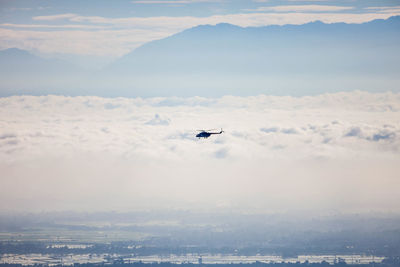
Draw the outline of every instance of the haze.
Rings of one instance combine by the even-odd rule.
[[[397,1],[196,1],[101,1],[91,2],[71,1],[17,1],[1,1],[0,8],[0,206],[1,211],[121,211],[151,209],[229,210],[267,213],[309,211],[320,213],[335,211],[347,213],[368,212],[399,212],[399,190],[400,100],[399,89],[400,9]],[[204,140],[195,139],[197,129],[222,129],[226,133]]]

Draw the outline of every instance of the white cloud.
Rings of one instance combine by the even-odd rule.
[[[387,13],[393,13],[400,12],[400,6],[382,6],[378,7],[366,7],[365,9],[370,11],[372,10],[376,12]]]
[[[259,7],[250,11],[260,11],[281,12],[334,12],[348,10],[355,8],[353,7],[345,6],[341,6],[319,5],[280,5],[282,6],[277,6]]]
[[[305,0],[307,1],[301,0],[287,0],[290,2],[327,2],[332,0]]]
[[[61,29],[106,29],[111,27],[109,26],[87,25],[68,24],[64,25],[60,25],[42,24],[20,24],[6,23],[2,23],[1,25],[0,23],[0,27],[20,28],[47,28],[52,29],[56,28]]]
[[[144,202],[150,200],[152,205],[189,205],[193,202],[211,206],[222,201],[266,209],[285,209],[289,207],[328,208],[357,211],[364,209],[398,209],[399,194],[398,174],[400,170],[398,153],[400,148],[400,94],[351,92],[297,98],[269,96],[206,98],[120,98],[41,96],[17,96],[0,98],[0,196],[1,208],[60,209],[64,208],[101,209],[144,207]],[[202,128],[223,128],[226,133],[197,141],[194,130]]]
[[[137,4],[190,4],[194,3],[211,2],[218,2],[215,0],[134,0],[136,1],[132,1],[132,3]]]
[[[162,119],[164,118],[161,118],[159,114],[155,114],[154,118],[146,122],[145,124],[150,125],[164,125],[166,126],[170,124],[170,120],[168,118]]]
[[[12,47],[29,50],[36,50],[45,53],[61,53],[83,55],[108,56],[117,57],[127,53],[146,42],[166,37],[171,34],[162,31],[137,29],[106,30],[90,31],[81,30],[65,31],[61,30],[47,31],[42,30],[38,31],[3,29],[0,28],[0,36],[2,36],[0,43],[0,49],[4,49]]]
[[[67,13],[65,14],[48,15],[44,16],[36,16],[32,18],[32,20],[41,21],[52,21],[57,20],[68,19],[78,16],[75,14],[71,13]]]

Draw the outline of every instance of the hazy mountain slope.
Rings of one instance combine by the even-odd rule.
[[[326,24],[319,22],[310,23],[303,25],[272,26],[256,28],[242,28],[227,24],[221,24],[214,26],[199,26],[167,38],[149,43],[139,48],[115,62],[108,70],[133,73],[137,72],[166,73],[180,74],[185,73],[239,73],[260,74],[288,72],[293,73],[307,73],[311,74],[328,72],[343,73],[379,73],[396,72],[397,63],[400,58],[395,52],[400,48],[400,17],[393,17],[386,21],[378,20],[363,24]]]
[[[108,67],[104,73],[108,75],[123,89],[127,83],[135,94],[154,95],[214,95],[232,94],[247,95],[263,93],[274,94],[303,95],[336,91],[357,90],[375,91],[398,90],[400,71],[400,17],[393,17],[387,20],[377,20],[362,24],[347,24],[343,23],[327,24],[316,22],[300,25],[292,25],[243,28],[227,24],[198,26],[167,38],[146,44],[121,58]]]
[[[77,68],[71,64],[60,60],[52,59],[46,59],[36,56],[32,54],[27,51],[15,48],[9,48],[11,49],[1,50],[0,53],[0,67],[1,71],[12,73],[19,72],[24,72],[43,73],[48,72],[52,73],[57,72],[73,72],[77,71]]]
[[[15,48],[5,49],[0,51],[0,79],[2,82],[0,83],[1,95],[24,94],[65,94],[67,87],[78,85],[77,80],[88,74],[84,73],[80,69],[73,65],[64,61],[55,59],[45,59],[32,54],[27,51]]]

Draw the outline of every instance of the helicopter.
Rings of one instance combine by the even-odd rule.
[[[207,130],[196,130],[201,132],[196,135],[196,137],[200,139],[201,138],[207,138],[214,134],[222,134],[224,132],[221,127],[221,129],[220,132],[211,132],[215,129]]]

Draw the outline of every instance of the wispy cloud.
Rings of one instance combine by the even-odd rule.
[[[61,25],[45,24],[22,24],[6,23],[2,23],[1,25],[0,23],[0,27],[17,28],[23,28],[40,29],[38,28],[46,29],[44,28],[51,29],[103,29],[110,28],[110,26],[89,25],[85,25],[81,24],[80,25],[76,24],[65,24]]]
[[[376,12],[388,13],[399,12],[400,12],[400,6],[382,6],[378,7],[366,7],[365,9],[370,11],[372,10]]]
[[[290,2],[304,2],[302,3],[307,2],[326,2],[331,0],[287,0]],[[253,2],[262,3],[269,3],[272,1],[270,0],[253,0]]]
[[[134,0],[136,1],[132,1],[132,3],[137,4],[189,4],[207,2],[216,2],[218,1],[210,0]]]
[[[287,0],[290,2],[304,2],[302,3],[307,2],[327,2],[332,0]]]
[[[344,6],[340,6],[320,5],[280,5],[282,6],[277,6],[259,7],[255,9],[247,9],[247,11],[260,11],[279,12],[335,12],[353,9],[355,7]]]
[[[77,16],[76,14],[68,13],[64,14],[49,15],[43,16],[36,16],[32,17],[32,20],[41,21],[41,20],[50,21],[64,19],[69,19]]]

